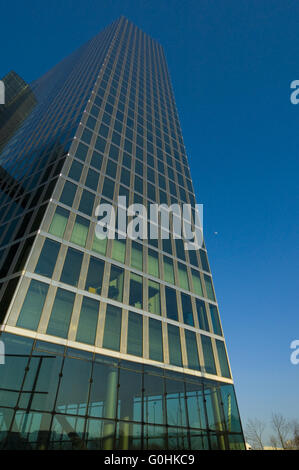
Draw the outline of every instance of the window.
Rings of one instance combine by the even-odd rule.
[[[111,199],[113,199],[114,189],[114,182],[108,178],[106,177],[104,181],[102,192],[102,195]]]
[[[104,269],[104,261],[98,259],[91,256],[90,259],[88,271],[86,281],[85,288],[88,292],[100,295],[101,293],[103,277]]]
[[[61,276],[60,281],[77,287],[79,278],[81,267],[83,257],[83,253],[79,252],[79,251],[69,247],[65,260],[63,270]]]
[[[189,285],[187,271],[186,266],[180,263],[178,263],[178,267],[179,281],[180,287],[185,290],[189,290]]]
[[[193,289],[193,291],[194,293],[202,297],[203,297],[203,293],[201,281],[199,272],[193,269],[192,270]]]
[[[167,318],[173,319],[174,320],[178,320],[178,312],[177,303],[176,292],[173,288],[165,287],[166,304],[166,308]]]
[[[231,374],[230,373],[229,368],[226,351],[225,346],[223,341],[217,340],[216,339],[216,344],[220,366],[222,376],[227,378],[231,378]]]
[[[199,252],[200,252],[200,256],[202,267],[203,270],[209,272],[210,272],[208,263],[207,256],[206,252],[200,249]]]
[[[35,271],[38,274],[51,278],[53,274],[58,254],[60,248],[60,244],[56,242],[49,239],[46,239],[43,246]]]
[[[111,160],[108,160],[107,163],[106,170],[106,174],[111,177],[115,179],[116,175],[117,167],[116,163]]]
[[[142,356],[143,352],[143,316],[137,313],[133,312],[129,312],[128,317],[128,325],[127,348],[127,353],[137,356]]]
[[[71,207],[73,203],[77,188],[78,187],[74,184],[68,181],[66,181],[61,195],[59,201],[60,199],[60,202]]]
[[[86,190],[83,190],[81,198],[80,203],[78,210],[90,216],[92,215],[94,202],[95,198],[94,194],[93,194]]]
[[[173,325],[169,324],[168,325],[168,332],[169,354],[169,358],[170,364],[178,366],[182,366],[181,346],[180,337],[180,333],[179,328]]]
[[[158,320],[154,320],[156,319],[149,318],[149,358],[156,361],[163,362],[163,346],[162,327],[162,323]]]
[[[95,168],[99,170],[101,170],[101,169],[103,158],[101,154],[95,151],[94,151],[92,155],[91,161],[91,165]]]
[[[122,315],[121,309],[115,306],[111,305],[107,305],[105,322],[103,343],[103,347],[109,349],[120,351],[121,324]]]
[[[117,239],[117,238],[113,240],[112,253],[112,257],[113,259],[122,263],[126,262],[125,261],[126,243],[126,239]]]
[[[177,257],[183,260],[185,260],[185,256],[184,241],[181,239],[175,239],[176,249],[177,253]]]
[[[80,246],[85,247],[89,226],[89,221],[86,219],[80,216],[76,216],[76,218],[75,222],[70,241]]]
[[[204,275],[205,283],[207,294],[208,299],[215,301],[215,297],[213,288],[212,284],[212,280],[210,276],[206,275]]]
[[[67,338],[71,316],[73,308],[74,298],[75,300],[75,294],[64,289],[58,288],[52,310],[51,315],[47,329],[47,334],[56,336],[64,338]]]
[[[198,318],[199,326],[199,328],[204,330],[209,331],[209,327],[206,309],[205,302],[199,299],[196,299],[196,306]]]
[[[160,293],[160,285],[157,283],[149,280],[148,283],[148,310],[149,312],[157,315],[161,315]]]
[[[106,254],[107,242],[107,238],[101,239],[98,238],[95,233],[92,247],[92,251],[105,255]]]
[[[186,329],[185,331],[186,345],[187,352],[188,368],[196,370],[200,370],[200,366],[199,362],[197,344],[196,337],[196,333],[192,331],[190,331]]]
[[[207,336],[201,335],[202,347],[203,348],[204,362],[205,372],[211,374],[216,374],[216,369],[213,351],[212,347],[211,338]]]
[[[123,296],[123,290],[124,274],[124,270],[121,268],[111,265],[110,278],[109,283],[108,298],[122,302]]]
[[[76,160],[73,160],[71,167],[68,174],[69,178],[74,179],[72,180],[78,181],[80,180],[83,167],[83,165]]]
[[[35,280],[31,280],[21,311],[17,322],[17,326],[28,329],[33,330],[37,330],[49,286],[46,284]]]
[[[191,299],[189,295],[182,293],[181,294],[182,305],[183,319],[184,323],[185,323],[191,326],[194,326],[193,312],[192,307]]]
[[[218,310],[216,306],[211,304],[209,304],[213,328],[214,333],[218,335],[222,336],[222,330],[219,317]]]
[[[132,241],[131,256],[131,266],[141,271],[142,271],[143,267],[143,250],[142,245],[134,241]]]
[[[99,180],[100,174],[95,171],[89,168],[85,183],[85,187],[86,186],[95,191],[97,191],[98,182]]]
[[[63,237],[67,223],[69,215],[69,211],[66,210],[60,207],[57,207],[51,223],[51,225],[49,229],[49,233],[61,238]]]
[[[75,153],[76,158],[80,159],[80,160],[84,161],[86,157],[88,149],[88,146],[84,145],[83,143],[79,143],[79,144],[77,148],[76,155]]]
[[[77,341],[84,343],[94,345],[95,341],[97,327],[99,306],[101,304],[96,300],[85,297],[84,296],[82,304],[76,338],[76,342]]]
[[[130,288],[129,303],[130,305],[135,307],[136,308],[142,309],[143,305],[143,294],[142,277],[133,273],[130,273]]]
[[[155,277],[159,277],[159,268],[158,253],[151,249],[148,249],[148,274],[149,274]]]
[[[167,282],[174,284],[174,275],[173,264],[172,259],[165,256],[163,257],[164,263],[164,280]]]

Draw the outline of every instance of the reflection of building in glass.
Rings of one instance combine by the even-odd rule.
[[[7,356],[0,380],[0,440],[3,448],[62,449],[229,449],[244,448],[243,435],[206,250],[186,251],[181,239],[135,240],[118,238],[101,241],[95,235],[95,207],[101,202],[116,204],[118,195],[126,196],[128,204],[137,203],[195,204],[193,188],[165,59],[161,46],[127,20],[122,17],[30,86],[37,100],[35,107],[5,146],[0,156],[2,175],[0,198],[1,233],[0,246],[0,317]]]
[[[19,76],[14,71],[10,71],[2,80],[5,86],[5,104],[0,106],[0,152],[32,110],[36,103],[36,100],[30,86]]]

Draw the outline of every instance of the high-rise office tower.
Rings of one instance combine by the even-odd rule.
[[[152,204],[195,204],[193,188],[172,89],[162,47],[123,16],[31,85],[30,92],[36,101],[28,116],[17,127],[1,152],[0,303],[1,347],[5,349],[5,364],[0,364],[0,438],[2,449],[228,449],[245,448],[231,374],[205,247],[195,250],[186,250],[183,240],[176,237],[131,239],[118,227],[115,238],[99,239],[96,233],[99,204],[113,204],[117,215],[125,209],[118,206],[118,196],[126,197],[126,208],[134,202],[148,208]],[[170,217],[171,229],[175,219],[174,215]]]

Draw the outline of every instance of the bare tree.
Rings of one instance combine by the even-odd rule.
[[[292,450],[299,450],[299,421],[297,420],[293,420],[290,424],[291,433],[291,437],[286,443],[286,448]]]
[[[280,414],[278,413],[274,413],[272,414],[271,423],[272,427],[275,433],[275,437],[278,443],[279,447],[286,449],[287,447],[287,441],[290,436],[290,424],[288,420]]]
[[[253,449],[257,449],[261,450],[264,448],[263,439],[263,434],[266,426],[263,422],[258,419],[250,419],[247,423],[245,430],[245,433],[246,439],[252,447]]]

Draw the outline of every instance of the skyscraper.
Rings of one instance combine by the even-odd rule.
[[[115,238],[99,239],[96,233],[99,204],[112,204],[119,215],[118,197],[126,198],[126,208],[133,203],[149,208],[151,204],[191,204],[194,219],[195,198],[172,89],[162,47],[125,18],[121,18],[29,86],[36,102],[25,120],[17,126],[1,152],[0,301],[1,340],[5,348],[5,364],[0,365],[0,439],[2,448],[51,449],[232,449],[245,448],[231,373],[205,246],[195,250],[186,250],[183,239],[171,236],[133,240],[118,229]],[[170,219],[173,227],[175,215]]]

